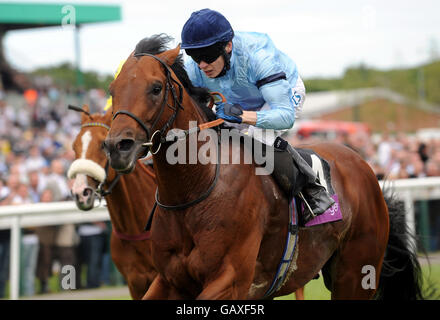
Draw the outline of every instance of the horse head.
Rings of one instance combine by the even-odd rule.
[[[178,110],[182,108],[179,101],[182,97],[183,89],[181,85],[170,68],[179,54],[180,46],[174,49],[168,50],[157,55],[142,53],[132,53],[123,66],[118,76],[110,85],[110,91],[113,103],[112,108],[113,119],[110,131],[104,144],[104,148],[108,154],[110,164],[118,173],[130,173],[134,168],[137,159],[146,155],[150,147],[152,152],[157,151],[167,131],[171,128],[176,117]]]
[[[111,115],[108,111],[105,115],[99,114],[89,114],[89,109],[86,104],[82,109],[81,124],[81,129],[73,143],[73,149],[75,153],[75,161],[73,161],[68,171],[68,179],[74,179],[72,191],[77,207],[82,210],[89,210],[93,208],[94,204],[95,196],[100,192],[99,187],[103,185],[107,179],[112,180],[115,175],[114,171],[107,172],[108,161],[102,147],[104,141],[108,132],[111,120]],[[106,176],[111,174],[111,177]]]

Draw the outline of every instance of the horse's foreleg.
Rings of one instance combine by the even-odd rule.
[[[148,290],[143,297],[142,300],[163,300],[168,299],[169,294],[170,292],[170,288],[160,275],[157,275],[151,284]]]
[[[241,234],[244,237],[235,241],[236,246],[230,248],[230,252],[223,257],[223,263],[219,265],[216,273],[208,274],[204,279],[213,279],[204,283],[202,292],[197,297],[198,300],[231,299],[235,300],[248,298],[249,290],[254,278],[257,255],[259,250],[262,236],[258,228],[251,228],[249,234],[245,237]],[[255,225],[255,223],[250,222],[249,225]]]
[[[295,291],[295,296],[296,300],[305,300],[304,295],[304,287],[303,287],[299,288],[299,289]]]
[[[212,300],[239,299],[236,288],[233,286],[236,275],[233,265],[229,264],[222,269],[224,270],[221,275],[208,284],[203,290],[196,298],[198,300]]]

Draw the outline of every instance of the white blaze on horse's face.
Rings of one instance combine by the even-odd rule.
[[[92,160],[86,158],[87,152],[89,147],[92,142],[92,134],[88,129],[81,137],[81,156],[72,163],[68,171],[68,175],[69,179],[75,179],[72,188],[72,193],[80,197],[84,197],[84,190],[88,187],[87,176],[89,176],[100,182],[105,181],[106,175],[105,170],[98,164]],[[85,198],[80,200],[86,200]]]
[[[76,176],[72,190],[72,191],[75,195],[77,190],[78,194],[83,192],[82,191],[87,185],[87,175],[83,173],[78,172]],[[82,145],[81,158],[79,159],[85,159],[87,152],[89,146],[92,139],[92,137],[91,133],[88,129],[82,136],[81,139]]]
[[[90,131],[88,129],[83,135],[81,138],[82,144],[82,149],[81,158],[84,159],[85,159],[86,153],[90,143],[92,139],[92,136]]]

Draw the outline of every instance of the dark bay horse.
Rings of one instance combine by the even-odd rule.
[[[109,157],[111,166],[118,172],[129,173],[136,168],[137,159],[145,154],[148,145],[152,150],[158,188],[156,196],[159,203],[152,224],[152,255],[158,274],[143,299],[262,299],[269,288],[281,259],[288,230],[288,200],[270,175],[255,175],[256,163],[227,164],[205,163],[170,163],[168,149],[171,145],[164,138],[169,129],[190,130],[190,120],[202,124],[212,120],[194,101],[186,91],[186,87],[170,68],[180,53],[179,47],[156,55],[135,50],[126,61],[118,77],[112,82],[110,89],[113,99],[113,122],[104,146]],[[266,298],[289,294],[302,287],[322,269],[326,287],[331,291],[332,299],[369,299],[377,296],[381,298],[408,299],[420,298],[419,266],[414,254],[403,239],[408,236],[405,228],[401,229],[401,211],[392,216],[373,171],[357,153],[342,145],[321,143],[307,146],[329,162],[333,188],[338,195],[343,219],[334,223],[299,229],[296,264],[289,277],[278,291]],[[209,147],[210,154],[216,158],[220,149],[229,151],[229,163],[233,154],[244,154],[243,146],[223,139],[219,148],[213,138],[208,141],[196,141],[195,149],[186,144],[187,157],[194,151],[199,155]],[[365,266],[374,273],[372,283],[365,287]],[[392,268],[393,272],[380,272]]]
[[[105,197],[110,215],[113,231],[111,238],[111,256],[116,266],[127,282],[130,293],[133,299],[141,299],[146,292],[156,275],[151,258],[151,241],[146,239],[146,235],[143,230],[154,202],[154,194],[156,185],[154,172],[139,161],[133,173],[118,177],[114,169],[108,166],[108,161],[102,148],[102,144],[107,134],[111,121],[111,115],[109,111],[105,115],[99,114],[89,114],[88,106],[84,106],[81,121],[81,129],[73,143],[76,159],[72,164],[68,172],[69,178],[75,178],[72,192],[79,210],[89,210],[93,208],[95,194],[101,190],[100,184],[102,183],[102,189],[108,193]]]

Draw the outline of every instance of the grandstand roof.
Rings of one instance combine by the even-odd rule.
[[[33,3],[27,3],[7,2],[5,3],[0,3],[0,31],[5,31],[18,29],[42,27],[59,26],[63,24],[69,14],[74,10],[74,21],[69,21],[69,23],[78,25],[88,23],[108,22],[121,20],[121,7],[118,5],[93,5],[77,4]]]
[[[57,3],[31,2],[0,2],[0,89],[22,89],[28,86],[26,77],[20,76],[7,62],[4,53],[4,48],[2,42],[4,35],[11,30],[36,28],[56,26],[71,25],[75,25],[75,51],[77,70],[77,81],[78,85],[82,84],[82,78],[80,70],[79,27],[84,24],[117,21],[122,20],[121,13],[121,7],[118,5],[98,5]]]

